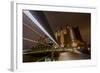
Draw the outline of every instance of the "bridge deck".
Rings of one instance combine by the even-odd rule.
[[[51,52],[66,52],[69,51],[67,52],[79,53],[77,54],[81,53],[73,49],[61,48],[55,48],[57,49],[53,48],[45,48],[47,49],[43,48],[45,49],[38,49],[27,51],[25,52],[24,50],[23,54],[33,54],[38,53]]]

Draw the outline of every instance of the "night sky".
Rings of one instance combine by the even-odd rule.
[[[91,22],[90,24],[91,20],[90,17],[91,19],[91,14],[89,13],[76,13],[72,12],[74,13],[70,12],[55,12],[47,11],[43,11],[44,14],[48,22],[51,27],[52,31],[55,32],[56,30],[62,28],[60,27],[65,27],[65,25],[70,24],[74,27],[77,26],[79,27],[80,31],[81,34],[84,41],[88,44],[90,44],[90,38],[91,38],[90,34],[91,30],[90,32],[91,28]],[[37,34],[32,31],[24,25],[23,26],[23,37],[32,39],[33,40],[38,40],[39,39],[39,35],[37,35]],[[29,26],[35,30],[40,33],[40,35],[45,36],[45,34],[35,25],[34,24],[24,13],[23,15],[23,24],[29,25]],[[32,47],[33,46],[37,44],[31,42],[25,41],[23,43],[23,49],[27,49]]]
[[[60,12],[45,12],[45,14],[53,30],[56,31],[57,27],[57,25],[59,29],[62,25],[62,27],[68,24],[71,24],[73,27],[78,26],[79,26],[80,32],[82,36],[83,40],[89,43],[90,41],[90,28],[91,30],[90,26],[91,28],[90,22],[90,18],[91,18],[89,13],[74,13]]]

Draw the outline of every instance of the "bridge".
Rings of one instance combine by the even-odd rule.
[[[54,47],[50,48],[46,48],[42,49],[44,48],[38,49],[27,51],[23,51],[23,54],[35,54],[38,53],[36,54],[40,53],[51,52],[69,52],[81,54],[82,52],[79,51],[75,49],[72,49],[68,48],[70,49],[66,48],[61,48],[63,47],[57,48],[52,48]]]

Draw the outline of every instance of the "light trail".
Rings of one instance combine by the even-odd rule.
[[[39,34],[41,33],[39,33],[31,27],[29,25],[25,24],[24,23],[25,26],[37,34],[42,37],[44,37]]]
[[[23,38],[23,40],[24,40],[35,43],[40,43],[46,46],[50,46],[51,47],[50,45],[37,41],[27,38]]]
[[[28,11],[24,11],[25,15],[27,15],[38,27],[50,38],[54,43],[58,45],[58,44],[51,36],[50,34],[49,36],[49,34],[38,21],[30,12],[31,11],[26,10]]]
[[[40,43],[31,39],[26,38],[22,38],[25,40],[31,42],[38,43]]]

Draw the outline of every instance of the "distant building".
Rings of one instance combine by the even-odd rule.
[[[66,25],[66,26],[62,28],[62,26],[59,31],[58,29],[55,33],[56,38],[58,42],[61,47],[77,47],[78,44],[84,44],[83,41],[83,40],[78,27],[73,27],[70,25]]]

